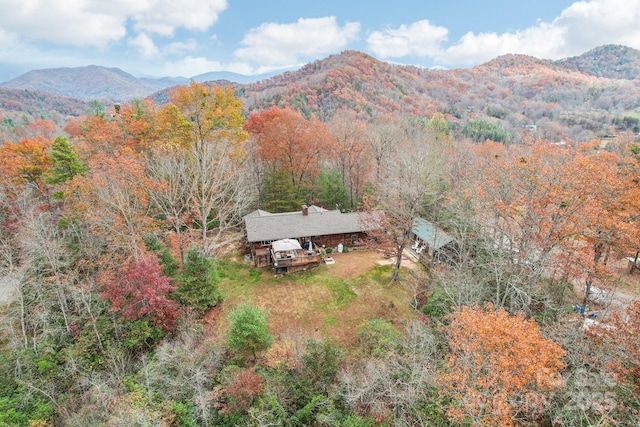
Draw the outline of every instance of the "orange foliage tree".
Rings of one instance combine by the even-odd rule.
[[[516,417],[534,422],[546,403],[546,393],[559,385],[559,371],[563,366],[562,358],[564,351],[555,343],[542,336],[535,321],[525,319],[523,315],[511,315],[503,309],[495,310],[490,303],[483,307],[464,307],[448,316],[449,324],[443,328],[449,338],[451,353],[445,366],[445,371],[439,378],[439,392],[451,402],[447,413],[453,421],[475,425],[498,426],[511,426],[515,424]]]
[[[566,241],[565,252],[571,256],[585,282],[583,305],[586,306],[593,284],[600,282],[606,283],[613,276],[607,264],[612,253],[619,256],[637,250],[639,244],[637,230],[640,217],[640,187],[637,182],[640,172],[637,162],[634,158],[603,150],[581,149],[578,153],[568,172],[569,176],[573,177],[575,185],[571,190],[571,194],[579,194],[584,201],[583,208],[572,220],[572,224],[575,228],[576,239]]]
[[[16,195],[24,189],[27,184],[41,191],[44,187],[44,180],[47,173],[51,170],[53,163],[49,155],[49,151],[52,141],[43,137],[39,136],[31,139],[23,139],[17,143],[13,143],[8,140],[0,149],[0,169],[3,177],[2,184],[5,188],[5,192],[11,197]]]
[[[477,217],[483,228],[494,241],[496,248],[510,252],[512,262],[521,266],[533,266],[536,272],[525,289],[516,289],[515,293],[527,298],[518,308],[525,309],[530,305],[531,288],[543,273],[552,277],[557,271],[567,278],[581,277],[585,279],[584,304],[595,281],[604,281],[607,277],[606,261],[611,253],[628,251],[632,246],[640,208],[640,194],[634,181],[638,175],[637,162],[631,157],[600,149],[592,143],[577,147],[559,147],[538,140],[527,144],[508,147],[490,142],[481,145],[476,149],[478,162],[476,185],[468,195],[474,202]],[[497,287],[494,303],[500,307],[509,296],[510,287]]]
[[[53,139],[57,131],[57,127],[55,123],[50,120],[41,119],[37,119],[24,127],[24,131],[27,137],[32,138],[32,137],[41,136],[48,139]]]
[[[79,139],[82,143],[84,151],[92,156],[101,152],[110,153],[121,147],[126,147],[137,153],[155,142],[155,104],[151,101],[134,100],[129,104],[118,104],[107,111],[99,109],[92,114],[79,120],[77,126],[71,121],[68,126],[68,130],[72,136],[79,133]]]
[[[292,185],[299,189],[312,184],[317,178],[322,161],[330,153],[334,143],[334,139],[327,129],[325,125],[314,119],[306,120],[302,115],[291,110],[274,107],[254,113],[248,118],[245,128],[256,141],[258,157],[268,165],[269,169],[273,172],[280,170],[286,171],[290,178]]]
[[[88,164],[89,169],[85,176],[76,175],[67,188],[70,212],[81,216],[92,231],[97,237],[110,243],[115,251],[142,253],[142,236],[153,229],[152,206],[147,192],[158,185],[146,176],[141,155],[133,153],[130,149],[125,148],[110,154],[102,153],[94,156]]]

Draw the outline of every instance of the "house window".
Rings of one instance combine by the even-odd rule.
[[[268,240],[264,241],[261,241],[261,246],[266,247],[271,246],[271,243],[274,241],[272,240]]]
[[[313,236],[312,239],[313,242],[320,242],[321,240],[321,236]]]
[[[352,234],[351,237],[351,245],[355,245],[358,240],[358,235],[356,234]]]

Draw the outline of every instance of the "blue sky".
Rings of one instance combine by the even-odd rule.
[[[542,0],[525,2],[500,0],[491,1],[371,0],[367,1],[333,0],[59,0],[0,0],[0,81],[5,81],[32,69],[99,65],[119,68],[138,76],[178,76],[189,77],[212,71],[229,71],[250,75],[299,66],[348,49],[362,51],[384,61],[426,67],[458,68],[474,66],[503,54],[518,53],[546,59],[557,59],[578,55],[603,44],[621,44],[640,49],[640,0]]]

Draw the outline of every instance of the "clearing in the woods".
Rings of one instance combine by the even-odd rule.
[[[377,251],[359,250],[346,253],[332,253],[335,264],[325,265],[303,272],[280,276],[275,275],[272,268],[257,269],[237,258],[231,258],[221,265],[222,289],[225,296],[224,302],[205,316],[204,324],[207,337],[225,337],[228,312],[243,302],[249,302],[267,310],[269,329],[276,340],[294,336],[323,339],[327,339],[337,344],[348,347],[354,342],[359,326],[372,319],[383,319],[397,325],[402,331],[402,324],[417,315],[411,305],[413,298],[413,281],[406,270],[421,268],[410,260],[404,261],[401,280],[391,284],[393,265]]]

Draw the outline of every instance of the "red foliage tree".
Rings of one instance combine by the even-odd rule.
[[[145,258],[125,264],[116,273],[106,272],[103,278],[104,291],[101,296],[108,299],[112,304],[111,311],[119,313],[122,318],[129,320],[136,320],[146,316],[150,319],[153,325],[166,331],[173,330],[178,313],[178,305],[167,297],[177,288],[171,285],[171,279],[163,275],[162,268],[157,257],[150,255]]]
[[[254,399],[262,394],[264,384],[264,380],[262,376],[249,369],[245,369],[234,374],[229,383],[224,389],[224,393],[226,397],[226,402],[221,409],[221,413],[247,412]]]

